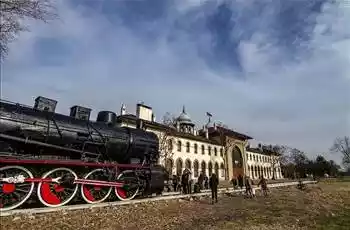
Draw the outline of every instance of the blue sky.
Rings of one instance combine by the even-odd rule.
[[[327,152],[336,136],[350,135],[350,6],[346,1],[316,0],[240,0],[231,1],[175,0],[86,0],[63,1],[55,0],[60,20],[47,24],[31,21],[25,21],[32,31],[21,34],[10,46],[9,56],[2,66],[1,97],[31,105],[38,94],[59,100],[57,111],[68,114],[70,106],[77,104],[93,108],[93,119],[99,110],[107,109],[119,112],[121,103],[126,103],[128,111],[134,113],[136,103],[142,101],[153,107],[158,121],[167,112],[179,114],[184,103],[188,112],[200,128],[206,119],[205,111],[212,112],[215,120],[222,121],[235,130],[251,135],[259,142],[270,144],[286,144],[307,151],[310,157]],[[340,157],[332,155],[338,161]]]

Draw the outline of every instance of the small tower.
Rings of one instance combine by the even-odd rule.
[[[121,107],[120,114],[121,115],[126,115],[126,105],[123,103]]]
[[[177,119],[177,126],[178,126],[180,131],[186,133],[194,134],[194,126],[195,126],[193,122],[192,122],[190,117],[186,112],[185,106],[183,106],[182,112],[178,118]]]

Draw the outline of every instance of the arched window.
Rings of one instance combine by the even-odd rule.
[[[223,157],[223,148],[220,148],[220,156]]]
[[[221,177],[225,177],[225,170],[224,165],[225,164],[221,163],[220,168],[221,173]]]
[[[201,171],[205,176],[206,174],[206,163],[203,161],[202,160],[201,167]]]
[[[208,146],[208,155],[211,155],[211,146]]]
[[[166,171],[170,174],[168,175],[172,175],[173,164],[173,160],[171,159],[167,159],[165,163],[165,167]]]
[[[188,170],[192,171],[191,165],[192,167],[191,162],[189,159],[186,159],[185,164],[185,168],[190,169]]]
[[[178,176],[182,175],[183,162],[181,158],[178,158],[176,162],[176,172]]]
[[[249,159],[252,160],[252,154],[249,154]]]
[[[173,142],[170,138],[168,141],[168,150],[171,151],[173,150]]]
[[[215,161],[214,169],[216,176],[219,177],[219,164],[216,162]]]
[[[255,178],[259,177],[258,176],[258,169],[256,165],[254,168],[255,174]]]
[[[203,144],[201,147],[201,151],[204,156],[205,153],[205,148]]]
[[[234,168],[242,168],[243,166],[243,159],[242,154],[240,150],[236,145],[232,150],[232,163]]]
[[[177,151],[181,152],[181,145],[182,145],[181,141],[178,141],[177,144]]]
[[[217,156],[217,149],[218,148],[214,147],[214,155]],[[218,175],[218,174],[217,173],[217,175]]]
[[[199,164],[197,160],[195,160],[194,163],[194,177],[198,177],[199,171]]]
[[[210,177],[212,175],[213,167],[212,162],[209,162],[208,165],[208,169],[209,173],[208,171]]]
[[[198,146],[195,142],[194,147],[194,153],[197,154],[198,152]]]
[[[188,141],[186,144],[186,152],[189,153],[190,151],[190,143]]]

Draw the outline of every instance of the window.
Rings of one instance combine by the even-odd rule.
[[[168,140],[168,150],[171,151],[173,150],[173,142],[170,138],[170,140]]]
[[[217,156],[217,149],[218,148],[214,147],[214,155]],[[218,175],[218,174],[217,173],[217,175]]]
[[[190,143],[188,141],[186,144],[186,152],[189,153],[190,151]]]
[[[208,155],[211,155],[211,146],[208,146]]]
[[[196,144],[194,144],[194,153],[198,153],[198,145]]]
[[[220,156],[223,157],[223,148],[220,148]]]
[[[249,154],[249,157],[251,161],[252,159],[252,154]]]
[[[203,144],[201,147],[201,151],[204,156],[205,153],[205,148]]]
[[[181,141],[178,141],[177,146],[177,151],[181,152],[181,145],[182,145]]]
[[[194,165],[194,177],[198,177],[199,173],[199,164],[197,160],[195,160]]]

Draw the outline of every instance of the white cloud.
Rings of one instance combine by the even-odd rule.
[[[350,30],[347,22],[350,18],[349,8],[341,5],[337,7],[328,5],[319,16],[307,47],[311,50],[306,56],[301,55],[299,62],[286,61],[289,54],[282,50],[271,41],[269,36],[260,29],[250,38],[240,42],[238,50],[245,78],[238,78],[239,72],[229,71],[220,71],[210,68],[197,50],[197,46],[205,49],[204,53],[210,53],[210,34],[201,30],[200,43],[182,30],[177,31],[177,41],[169,42],[168,37],[172,30],[170,26],[152,40],[146,39],[117,20],[112,21],[98,11],[88,10],[82,7],[71,7],[67,1],[61,1],[58,7],[62,20],[48,25],[37,22],[30,22],[31,32],[22,34],[20,38],[10,46],[11,52],[4,66],[1,97],[28,104],[33,104],[33,97],[41,95],[59,99],[58,110],[67,114],[70,106],[74,104],[80,104],[93,108],[94,116],[99,110],[108,109],[118,112],[121,102],[127,103],[129,111],[133,112],[136,102],[143,101],[153,106],[159,119],[167,111],[178,113],[184,103],[187,110],[198,123],[204,122],[206,110],[212,112],[216,119],[223,121],[239,131],[246,132],[257,139],[271,143],[285,143],[309,151],[314,154],[328,150],[335,136],[350,135],[349,79],[350,73]],[[61,56],[54,46],[45,51],[47,56],[40,54],[37,44],[44,38],[70,43],[69,56]],[[178,1],[177,5],[181,10],[177,16],[182,17],[192,10],[200,7],[203,2],[199,1]],[[270,16],[277,8],[266,11],[266,22],[263,17],[258,18],[264,28],[269,28]],[[62,65],[43,65],[51,57],[62,58]],[[240,1],[239,6],[245,11],[252,1]],[[241,30],[249,29],[242,26]]]

